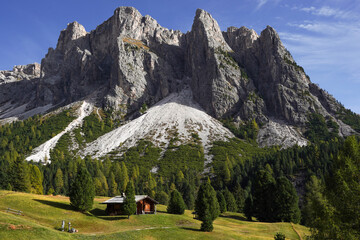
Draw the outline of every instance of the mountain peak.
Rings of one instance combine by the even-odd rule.
[[[79,23],[75,21],[73,22],[68,24],[66,29],[62,31],[61,32],[58,40],[57,49],[61,51],[61,52],[65,51],[65,50],[71,41],[73,41],[85,36],[87,33],[83,25],[79,24]]]
[[[132,7],[119,7],[109,19],[88,34],[79,22],[70,23],[60,34],[56,50],[51,49],[41,63],[41,75],[38,76],[39,66],[34,67],[34,75],[25,74],[14,71],[0,71],[0,118],[29,116],[73,103],[77,101],[90,100],[97,107],[112,110],[113,118],[132,122],[139,118],[142,106],[153,106],[170,96],[175,96],[188,88],[191,93],[186,95],[207,114],[218,119],[234,119],[234,124],[241,125],[255,119],[261,127],[258,142],[267,145],[272,143],[286,145],[307,142],[302,139],[309,113],[316,112],[338,123],[341,129],[346,129],[345,124],[340,121],[337,113],[341,106],[336,100],[312,83],[302,67],[298,66],[284,46],[274,28],[268,26],[258,35],[253,29],[230,27],[226,32],[222,32],[216,20],[205,10],[197,9],[191,31],[185,34],[162,27],[151,16],[142,16],[138,10]],[[26,88],[26,94],[22,95],[16,93]],[[26,79],[30,81],[20,81]]]

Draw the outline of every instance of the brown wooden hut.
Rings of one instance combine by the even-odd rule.
[[[159,203],[155,200],[146,195],[135,195],[135,200],[137,204],[137,207],[136,214],[156,214],[156,204],[158,204]],[[122,206],[124,202],[124,197],[122,196],[116,196],[100,204],[107,204],[107,206],[106,211],[108,215],[123,215],[122,210]]]

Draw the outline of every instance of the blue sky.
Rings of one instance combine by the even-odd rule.
[[[60,31],[66,27],[67,23],[78,20],[89,32],[110,17],[117,6],[134,6],[144,15],[150,15],[158,21],[162,26],[187,32],[191,27],[196,9],[201,8],[211,13],[218,22],[223,31],[230,26],[253,28],[259,34],[268,25],[274,27],[279,34],[285,46],[291,53],[299,65],[303,66],[312,81],[330,93],[348,108],[360,114],[360,0],[354,0],[220,0],[184,0],[180,1],[158,0],[147,1],[141,0],[66,0],[59,1],[38,0],[1,1],[0,28],[2,33],[0,39],[0,70],[7,70],[16,65],[40,62],[47,52],[49,47],[55,47]]]

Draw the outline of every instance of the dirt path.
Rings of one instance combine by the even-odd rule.
[[[291,221],[291,225],[293,229],[296,233],[298,236],[300,240],[303,240],[301,236],[297,230],[296,229],[293,223]]]

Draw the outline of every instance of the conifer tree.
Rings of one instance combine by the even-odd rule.
[[[226,203],[227,211],[233,212],[237,212],[237,206],[236,201],[233,194],[226,188],[223,193]]]
[[[20,157],[16,157],[14,163],[12,164],[10,178],[12,179],[12,183],[13,191],[30,192],[31,188],[30,176],[29,172],[29,168],[28,164],[24,161],[24,159]]]
[[[244,213],[248,221],[251,221],[252,220],[253,212],[253,202],[252,197],[250,194],[245,201],[244,209]]]
[[[120,187],[119,187],[122,192],[124,192],[126,189],[126,187],[129,181],[129,178],[127,169],[126,165],[124,161],[122,161],[121,164],[121,180],[119,184],[120,184]]]
[[[201,226],[201,230],[204,231],[212,231],[213,229],[212,222],[218,217],[220,213],[220,209],[219,205],[214,188],[210,185],[210,180],[208,179],[209,180],[205,182],[200,186],[195,204],[195,210],[197,214],[199,219],[203,222]]]
[[[95,189],[93,183],[92,178],[89,173],[85,167],[80,167],[73,183],[71,186],[70,194],[70,204],[78,210],[82,211],[83,212],[91,210],[92,206],[93,206],[93,202],[95,195]]]
[[[300,212],[298,204],[298,197],[295,189],[291,182],[285,177],[281,177],[276,180],[276,185],[274,201],[273,206],[274,204],[274,215],[275,221],[279,221],[299,223],[300,219]]]
[[[184,214],[186,206],[180,193],[175,189],[171,192],[168,208],[167,206],[167,212],[173,214]]]
[[[41,172],[37,166],[31,164],[30,167],[30,176],[31,188],[31,192],[37,194],[43,194],[43,187],[42,183],[43,179],[43,176]]]
[[[244,189],[241,187],[239,183],[237,183],[235,188],[234,191],[234,195],[233,193],[236,203],[237,207],[237,211],[239,212],[243,212],[244,211],[245,199],[246,201],[245,193]]]
[[[131,214],[132,216],[136,211],[136,207],[137,207],[135,199],[135,191],[133,181],[130,181],[127,185],[125,193],[125,197],[123,206],[123,210],[124,214],[128,215],[128,220]]]
[[[111,196],[116,196],[118,193],[117,186],[118,186],[115,180],[115,177],[113,173],[111,171],[110,176],[108,180],[109,192],[110,197]]]
[[[193,209],[194,207],[195,202],[194,191],[193,187],[190,185],[188,181],[184,180],[181,191],[182,193],[183,198],[185,203],[187,207],[187,209]]]
[[[324,193],[325,199],[320,199],[321,195],[314,199],[313,206],[317,206],[313,220],[312,237],[315,239],[360,239],[360,151],[360,145],[354,135],[346,139],[337,159],[335,159],[333,170],[333,174],[326,180]]]
[[[254,185],[253,205],[254,215],[260,221],[270,221],[268,222],[274,221],[274,202],[275,184],[275,180],[271,173],[271,168],[266,170],[261,170],[257,173]]]
[[[217,191],[217,198],[219,203],[220,211],[221,213],[225,213],[227,211],[226,202],[224,195],[219,191],[218,193]]]
[[[64,184],[63,177],[63,173],[61,169],[59,167],[56,172],[54,182],[55,190],[55,194],[61,194],[63,191]]]

